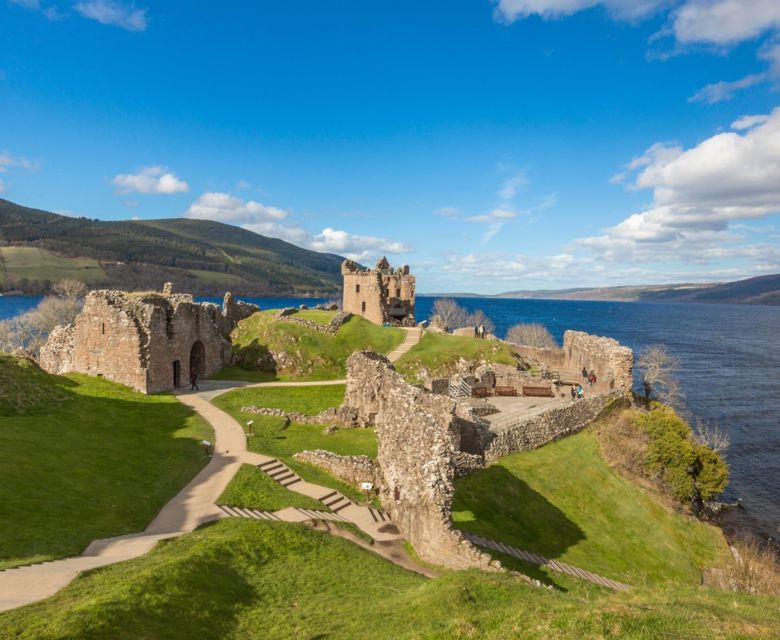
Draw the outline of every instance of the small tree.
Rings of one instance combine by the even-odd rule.
[[[546,327],[539,323],[531,323],[525,324],[521,323],[513,326],[509,329],[506,338],[508,342],[518,345],[540,348],[557,348],[557,345],[553,337]]]
[[[665,404],[673,406],[679,402],[681,394],[675,375],[679,368],[679,360],[667,352],[666,345],[654,345],[646,348],[640,355],[637,361],[637,365],[642,374],[642,382],[645,402],[648,406],[652,398]]]
[[[478,309],[467,316],[466,321],[464,326],[472,326],[477,327],[482,325],[487,333],[493,333],[495,330],[495,323],[487,316],[483,310]]]
[[[466,310],[457,303],[454,299],[448,298],[441,298],[434,301],[432,315],[438,315],[442,321],[449,329],[453,329],[468,326],[468,314]]]
[[[728,434],[722,430],[718,423],[705,420],[697,419],[694,431],[694,438],[697,443],[705,446],[717,453],[725,452],[730,446],[730,439]]]

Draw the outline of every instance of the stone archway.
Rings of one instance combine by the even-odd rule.
[[[202,341],[196,340],[191,349],[189,362],[190,364],[190,371],[194,370],[197,374],[198,378],[203,378],[206,373],[206,354],[205,347]]]

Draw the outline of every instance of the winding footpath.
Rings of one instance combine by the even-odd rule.
[[[345,379],[309,382],[270,382],[260,383],[203,381],[201,391],[193,392],[180,390],[176,394],[181,402],[195,411],[212,425],[215,438],[214,451],[209,462],[183,489],[166,504],[143,532],[93,541],[80,556],[34,564],[0,571],[0,612],[34,603],[52,596],[66,586],[82,572],[136,558],[148,553],[160,540],[181,536],[208,522],[227,517],[234,517],[291,522],[315,521],[337,521],[353,523],[378,543],[373,551],[407,568],[418,570],[397,549],[401,539],[399,531],[384,513],[366,505],[355,504],[337,491],[302,480],[282,463],[274,458],[246,450],[246,433],[237,421],[211,403],[214,398],[233,389],[248,387],[293,387],[344,384]],[[217,501],[242,464],[255,465],[291,490],[320,501],[328,511],[288,508],[273,512],[218,506]],[[394,363],[421,339],[421,329],[407,329],[403,343],[387,356]],[[476,542],[491,547],[492,540]],[[583,571],[577,576],[589,579]],[[549,566],[555,562],[542,559]]]
[[[0,571],[0,611],[5,611],[43,600],[57,593],[82,572],[140,557],[148,552],[161,540],[186,534],[205,523],[231,515],[215,504],[242,464],[262,465],[275,459],[247,451],[245,434],[241,424],[209,402],[215,397],[230,390],[243,387],[317,386],[343,384],[345,380],[334,381],[257,383],[204,381],[200,392],[179,391],[176,395],[181,402],[194,410],[210,423],[214,431],[215,443],[213,455],[208,463],[177,495],[166,504],[143,532],[93,541],[80,556],[34,564]],[[398,540],[400,536],[396,528],[375,510],[355,504],[338,494],[342,508],[337,511],[344,521],[351,522],[378,541]],[[327,496],[331,499],[338,493],[328,488],[301,481],[288,488],[316,499]],[[407,329],[403,343],[388,356],[393,362],[420,341],[421,329]],[[300,510],[290,509],[277,514],[275,519],[296,522],[318,518],[324,519],[321,514],[306,514]]]

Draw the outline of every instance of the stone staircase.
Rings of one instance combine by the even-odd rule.
[[[376,509],[370,506],[368,508],[370,514],[375,523],[384,522],[390,522],[390,516],[386,512]]]
[[[604,587],[619,591],[626,591],[630,589],[630,585],[624,584],[577,567],[508,545],[504,543],[485,538],[475,534],[463,532],[464,537],[474,544],[484,548],[490,549],[516,558],[528,563],[549,568],[554,571],[585,580]]]
[[[353,504],[350,500],[337,491],[333,490],[316,499],[321,502],[334,513],[337,513]]]
[[[281,519],[272,512],[248,508],[220,505],[219,507],[227,516],[253,519],[260,520],[266,520],[281,521]]]
[[[264,472],[284,487],[289,487],[301,481],[300,477],[292,471],[283,463],[276,459],[271,460],[257,465],[260,470]]]

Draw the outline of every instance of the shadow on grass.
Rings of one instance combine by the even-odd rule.
[[[453,508],[453,517],[456,528],[540,554],[552,559],[560,557],[572,546],[585,539],[585,533],[558,508],[524,482],[501,465],[493,465],[456,481],[456,490]]]

